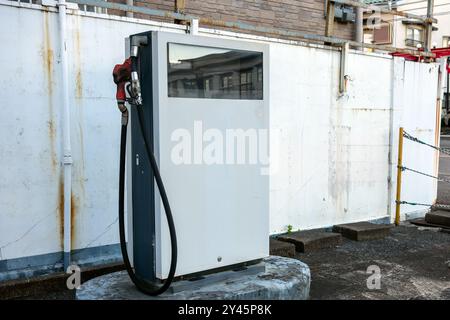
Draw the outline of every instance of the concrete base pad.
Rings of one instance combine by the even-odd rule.
[[[230,270],[222,271],[213,273],[187,280],[182,280],[174,281],[168,289],[167,292],[171,293],[175,293],[188,290],[194,291],[195,290],[200,289],[208,285],[224,281],[230,282],[231,280],[240,278],[241,279],[246,276],[252,275],[256,275],[265,273],[265,262],[260,262],[260,263],[247,266]]]
[[[297,252],[308,252],[324,248],[329,248],[334,247],[338,245],[342,242],[342,236],[338,233],[327,232],[315,230],[310,230],[308,231],[300,231],[278,236],[277,239],[281,241],[288,242],[294,244]]]
[[[375,224],[368,222],[358,222],[349,224],[335,225],[332,231],[340,233],[345,237],[357,241],[363,241],[368,240],[381,239],[385,237],[389,234],[391,226],[389,225]]]
[[[79,300],[101,300],[105,299],[112,300],[122,299],[143,300],[205,300],[228,299],[234,300],[255,299],[269,300],[273,299],[292,300],[303,300],[308,299],[310,286],[310,271],[307,265],[298,260],[283,257],[271,256],[264,259],[266,272],[254,275],[245,275],[231,279],[226,279],[219,282],[206,284],[200,288],[195,288],[174,293],[167,292],[157,297],[148,296],[138,291],[127,275],[126,271],[117,272],[95,278],[82,284],[80,289],[77,290],[76,297]]]
[[[288,257],[294,257],[295,255],[295,245],[291,243],[287,242],[280,241],[272,238],[270,238],[270,253],[271,255]]]
[[[450,227],[450,211],[438,210],[436,211],[432,211],[426,214],[425,219],[426,222],[430,224],[438,225],[446,227]]]

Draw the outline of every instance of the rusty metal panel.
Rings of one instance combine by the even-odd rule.
[[[54,31],[57,25],[56,14],[29,10],[20,13],[17,8],[9,8],[2,6],[0,10],[0,27],[5,31],[0,34],[1,45],[12,50],[1,50],[1,66],[4,76],[0,81],[2,89],[0,99],[4,115],[1,119],[0,156],[2,163],[0,167],[0,260],[52,252],[61,251],[62,229],[62,183],[60,167],[61,146],[58,102],[59,98],[58,47],[57,35]],[[6,32],[6,30],[15,30],[15,32]]]

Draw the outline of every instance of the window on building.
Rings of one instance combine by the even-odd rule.
[[[262,83],[263,79],[263,72],[262,67],[259,67],[257,73],[257,81],[260,83]]]
[[[79,9],[86,12],[90,12],[102,14],[106,14],[108,13],[108,9],[100,7],[87,5],[83,4],[78,4]],[[109,0],[102,0],[106,2]]]
[[[406,36],[405,45],[411,47],[415,47],[419,44],[423,46],[424,42],[424,32],[422,28],[418,27],[416,27],[408,26],[406,30]]]
[[[204,81],[204,90],[205,98],[211,98],[212,96],[213,89],[214,87],[213,82],[213,78],[206,78]]]
[[[443,48],[445,48],[450,47],[450,36],[444,36],[443,38],[443,42],[442,44]]]
[[[259,52],[218,48],[182,44],[168,43],[168,97],[198,98],[223,99],[238,99],[263,100],[263,54]]]
[[[197,88],[197,81],[194,79],[187,79],[183,80],[183,87],[186,89],[191,90]]]
[[[373,43],[378,44],[388,44],[392,43],[392,33],[391,24],[387,23],[384,23],[379,26],[379,28],[374,28],[373,31],[373,40],[372,38]]]
[[[221,76],[221,85],[222,83],[221,91],[229,93],[232,89],[233,91],[233,75],[231,74],[226,74]]]
[[[240,77],[240,85],[241,97],[247,97],[253,90],[252,74],[252,70],[245,70],[247,71],[242,71]]]

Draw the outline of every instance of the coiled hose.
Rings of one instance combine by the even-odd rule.
[[[143,129],[142,112],[142,106],[134,105],[137,111],[138,124],[145,148],[146,153],[150,163],[161,198],[166,215],[170,235],[171,247],[171,262],[168,276],[161,286],[155,284],[140,278],[136,274],[133,269],[130,262],[127,250],[125,231],[125,218],[124,209],[125,203],[124,199],[125,195],[125,167],[126,153],[127,125],[128,121],[123,121],[121,129],[120,156],[119,179],[119,224],[120,246],[126,270],[132,281],[140,291],[146,294],[154,296],[161,294],[169,288],[175,276],[177,261],[177,243],[175,227],[171,209],[154,153],[150,149],[146,136]],[[132,70],[137,70],[137,65],[136,58],[132,59]],[[128,113],[128,109],[118,106],[122,113]]]

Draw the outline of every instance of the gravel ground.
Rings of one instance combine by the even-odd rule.
[[[307,254],[298,253],[296,257],[307,264],[310,268],[312,277],[310,299],[390,299],[443,299],[450,300],[450,234],[423,229],[406,223],[401,226],[391,229],[391,235],[381,240],[358,242],[345,239],[342,245],[333,249],[326,249]],[[371,273],[367,273],[367,268],[372,265],[380,267],[380,289],[368,289],[367,281]]]

